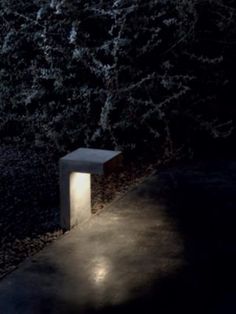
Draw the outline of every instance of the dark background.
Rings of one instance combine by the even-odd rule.
[[[236,27],[235,23],[236,7],[234,1],[219,0],[213,1],[182,0],[178,1],[161,0],[155,1],[127,0],[115,1],[42,1],[2,0],[0,4],[0,168],[1,175],[0,196],[0,228],[4,237],[11,235],[11,225],[4,226],[3,219],[20,221],[21,209],[28,210],[27,221],[34,231],[35,209],[38,209],[37,224],[41,224],[47,211],[47,217],[56,215],[52,208],[58,208],[58,159],[68,152],[81,146],[123,150],[126,162],[138,157],[146,163],[149,158],[165,162],[170,161],[194,159],[233,159],[235,155],[235,77]]]

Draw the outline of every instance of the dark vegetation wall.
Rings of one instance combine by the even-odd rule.
[[[171,158],[186,156],[207,156],[230,155],[235,138],[235,95],[236,3],[230,0],[201,1],[193,0],[152,0],[148,1],[134,0],[97,0],[90,1],[70,0],[1,0],[0,5],[0,129],[1,149],[0,153],[1,183],[1,194],[5,193],[4,206],[15,206],[13,197],[19,189],[28,196],[20,206],[31,206],[45,200],[45,195],[56,195],[57,165],[58,158],[67,152],[80,146],[102,147],[122,150],[128,153],[139,152],[158,153],[160,157]]]

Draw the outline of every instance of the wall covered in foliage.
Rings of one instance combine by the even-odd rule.
[[[232,82],[234,73],[233,50],[235,46],[236,35],[234,22],[236,11],[232,1],[194,1],[180,0],[176,2],[168,0],[144,1],[139,0],[97,1],[58,0],[44,1],[30,1],[2,0],[0,12],[1,25],[0,48],[0,99],[1,103],[0,132],[2,141],[23,145],[31,145],[59,152],[81,145],[89,145],[128,149],[165,145],[169,150],[176,142],[186,144],[186,130],[192,134],[199,131],[206,131],[211,137],[227,137],[232,133],[233,119],[229,100],[223,99]]]
[[[125,151],[158,151],[167,157],[207,147],[211,141],[230,142],[235,136],[234,126],[236,114],[231,98],[234,94],[236,29],[235,23],[236,5],[232,0],[177,0],[152,0],[148,1],[134,0],[35,0],[31,1],[15,0],[1,0],[0,7],[0,133],[2,149],[11,152],[11,146],[20,151],[33,149],[35,158],[44,158],[48,173],[45,182],[51,182],[50,163],[55,167],[55,161],[66,152],[79,146],[88,146],[121,149]],[[31,157],[29,152],[29,168]]]

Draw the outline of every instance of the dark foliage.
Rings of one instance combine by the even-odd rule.
[[[27,192],[29,205],[41,200],[41,193],[55,200],[56,190],[55,171],[58,158],[66,152],[80,146],[104,147],[123,150],[127,152],[159,152],[159,156],[173,158],[200,152],[217,153],[229,150],[235,138],[234,128],[236,113],[233,98],[234,94],[236,33],[235,23],[236,7],[233,1],[227,0],[206,1],[184,0],[175,1],[165,0],[143,1],[139,0],[95,1],[59,0],[43,1],[2,0],[0,4],[0,125],[2,182],[11,195],[18,194],[9,188],[9,173],[13,173],[15,187],[28,177],[38,177],[36,181],[24,183],[25,192],[21,191],[21,195]],[[1,205],[9,207],[9,200],[5,200]],[[22,175],[17,175],[20,166]],[[19,159],[15,160],[16,154],[20,154]]]

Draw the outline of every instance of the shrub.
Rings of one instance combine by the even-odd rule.
[[[0,100],[0,133],[2,144],[24,151],[39,151],[44,153],[35,153],[35,168],[42,164],[42,155],[46,168],[56,167],[55,161],[64,153],[79,146],[104,147],[128,151],[150,152],[159,150],[162,156],[171,157],[199,148],[208,147],[212,139],[234,139],[235,108],[227,95],[234,95],[233,85],[235,73],[235,4],[229,0],[204,1],[188,0],[156,0],[144,1],[138,0],[94,1],[36,0],[32,1],[14,0],[2,0],[0,4]],[[50,174],[46,176],[50,183]],[[25,167],[24,162],[17,161]]]
[[[1,2],[0,18],[2,23],[0,49],[1,59],[0,86],[1,108],[0,132],[4,142],[12,142],[39,147],[52,151],[63,152],[79,145],[119,148],[126,150],[137,148],[169,146],[171,142],[178,141],[179,120],[185,133],[185,128],[207,131],[213,137],[230,135],[232,130],[232,121],[225,112],[223,119],[219,119],[219,93],[230,85],[229,69],[231,58],[229,46],[235,33],[234,17],[235,11],[230,2],[221,0],[200,2],[181,0],[177,2],[163,0],[143,2],[139,0],[105,1],[61,1],[57,0],[25,2],[12,0]],[[228,64],[228,73],[224,68]]]

